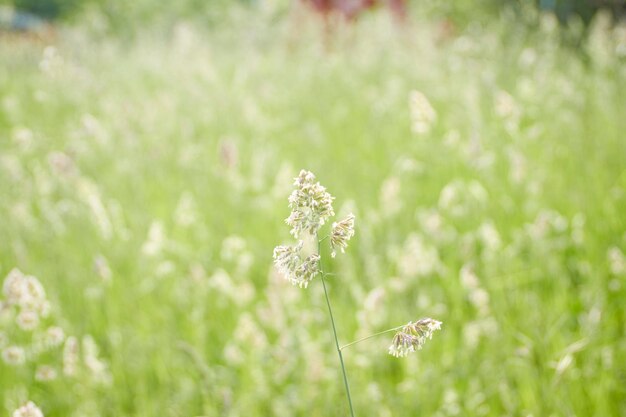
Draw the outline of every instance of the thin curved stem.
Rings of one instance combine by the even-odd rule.
[[[394,328],[393,328],[372,334],[357,340],[349,343],[340,347],[340,350],[344,350],[343,349],[358,343],[372,338],[389,332],[396,331],[402,328],[404,326],[399,326]]]
[[[344,362],[342,353],[339,345],[337,333],[334,319],[331,306],[329,299],[328,292],[325,283],[325,275],[322,269],[320,259],[319,264],[319,268],[325,296],[326,301],[332,326],[335,343],[341,366],[343,377],[345,387],[349,405],[350,413],[351,417],[354,417],[353,405],[352,404],[349,386]],[[322,240],[318,240],[318,255],[321,250],[321,244]]]

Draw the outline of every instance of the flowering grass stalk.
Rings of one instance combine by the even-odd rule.
[[[347,396],[351,415],[351,417],[354,417],[354,414],[347,375],[343,358],[343,355],[339,343],[334,319],[330,302],[325,282],[325,276],[323,271],[321,267],[321,261],[319,261],[320,267],[321,278],[327,305],[332,326],[334,339],[342,370],[343,378]],[[321,240],[318,240],[318,252],[320,252],[321,246]]]
[[[305,241],[301,240],[294,246],[277,246],[273,253],[274,263],[279,272],[294,285],[305,288],[319,275],[321,279],[332,328],[335,344],[341,367],[351,417],[355,417],[342,350],[347,347],[376,336],[393,331],[397,331],[388,352],[395,357],[402,357],[413,351],[421,349],[426,340],[431,338],[434,331],[440,329],[441,322],[428,318],[423,319],[377,333],[347,344],[340,346],[325,278],[334,274],[324,272],[321,262],[321,244],[329,238],[332,259],[336,257],[337,249],[344,254],[349,241],[354,235],[355,216],[351,213],[344,219],[333,223],[329,235],[319,239],[319,229],[335,214],[332,205],[334,199],[319,182],[315,182],[315,176],[311,172],[302,170],[294,182],[295,189],[289,197],[289,207],[293,210],[285,221],[291,228],[291,234],[298,240],[304,232],[317,240],[317,253],[303,254]]]

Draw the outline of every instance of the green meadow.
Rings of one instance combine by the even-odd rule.
[[[578,22],[559,24],[552,15],[529,10],[456,23],[436,13],[414,10],[405,25],[396,25],[386,11],[371,12],[355,23],[324,28],[318,16],[299,10],[282,13],[236,7],[222,15],[219,24],[205,26],[192,19],[163,27],[137,28],[132,37],[105,30],[97,12],[58,27],[42,40],[12,33],[0,36],[0,283],[5,282],[0,299],[0,415],[8,415],[30,400],[47,416],[157,416],[326,417],[350,415],[321,280],[315,277],[306,289],[291,285],[273,266],[273,247],[296,242],[285,223],[290,211],[287,200],[300,169],[310,170],[334,198],[335,216],[322,229],[323,234],[349,213],[355,213],[355,234],[344,253],[332,258],[326,245],[321,254],[338,334],[341,345],[428,316],[444,323],[422,349],[400,359],[387,354],[393,333],[372,338],[342,350],[356,416],[626,416],[626,34],[601,13],[587,27]],[[35,276],[46,292],[34,319],[5,278]],[[62,340],[50,341],[51,329],[62,330]]]

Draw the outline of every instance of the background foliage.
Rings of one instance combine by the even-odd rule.
[[[176,19],[198,17],[204,18],[222,12],[236,3],[243,6],[250,6],[257,9],[270,7],[285,10],[298,1],[288,0],[213,0],[209,1],[187,0],[166,3],[152,0],[139,0],[131,2],[119,0],[1,0],[0,4],[4,3],[20,10],[31,12],[41,17],[53,19],[79,16],[86,11],[98,10],[113,22],[131,22],[143,25],[147,23],[170,18]],[[517,9],[537,6],[544,10],[554,11],[560,18],[565,19],[573,15],[579,16],[588,22],[596,11],[603,8],[622,16],[626,9],[626,2],[622,0],[511,0],[504,1],[490,0],[469,1],[459,0],[453,2],[419,1],[421,2],[409,1],[413,8],[434,7],[456,18],[479,18],[478,9],[482,13],[495,11],[512,6]]]

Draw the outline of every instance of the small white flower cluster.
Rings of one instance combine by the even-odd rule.
[[[291,234],[298,239],[304,231],[317,237],[317,233],[330,217],[335,215],[332,205],[334,199],[319,182],[315,182],[315,175],[309,171],[302,170],[294,182],[296,188],[289,197],[289,206],[292,210],[290,216],[285,220],[288,225],[292,227]],[[303,259],[302,250],[305,243],[301,240],[294,246],[283,245],[275,247],[273,254],[274,263],[280,273],[293,284],[305,289],[320,271],[319,266],[320,254],[314,253]],[[332,250],[332,256],[335,257],[337,247],[344,253],[349,241],[354,234],[354,215],[350,214],[343,220],[333,223],[330,238],[330,242]]]
[[[20,407],[13,412],[12,417],[44,417],[43,413],[32,401],[28,401],[26,404]]]
[[[394,335],[391,346],[389,348],[389,354],[396,357],[405,357],[411,352],[421,349],[427,339],[431,339],[434,331],[440,329],[442,323],[436,320],[429,318],[425,318],[414,322],[410,322],[404,326]]]

